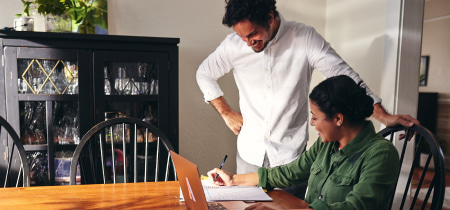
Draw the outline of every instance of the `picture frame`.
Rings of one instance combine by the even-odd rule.
[[[430,56],[421,56],[420,64],[419,79],[419,86],[427,86],[428,73],[429,65]]]

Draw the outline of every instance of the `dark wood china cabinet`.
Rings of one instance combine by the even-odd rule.
[[[26,32],[6,32],[0,32],[1,63],[0,68],[0,113],[14,128],[19,135],[27,153],[33,185],[49,185],[68,184],[67,161],[82,136],[94,125],[109,118],[127,116],[144,120],[159,128],[168,138],[178,153],[178,38],[143,37],[106,35],[90,35],[70,33]],[[10,143],[7,139],[2,137],[0,144],[0,167],[6,166],[7,149]]]

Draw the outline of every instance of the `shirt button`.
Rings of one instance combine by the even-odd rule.
[[[338,162],[336,161],[332,164],[337,165],[338,165]]]
[[[342,182],[342,180],[341,180],[337,182],[339,183],[337,184],[341,184]]]
[[[266,69],[267,73],[269,70],[270,69]]]
[[[319,195],[318,199],[320,199],[318,200],[322,199],[322,195]]]
[[[270,89],[271,87],[269,84],[268,88]]]

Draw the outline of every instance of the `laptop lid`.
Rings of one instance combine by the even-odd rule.
[[[186,206],[190,209],[208,210],[208,208],[206,199],[201,182],[201,181],[197,166],[193,163],[182,157],[176,153],[172,151],[170,151],[172,159],[174,163],[176,170],[181,189],[184,197]]]
[[[193,163],[182,157],[176,153],[170,150],[173,162],[175,166],[178,178],[185,202],[186,206],[190,209],[197,210],[205,210],[209,209],[209,208],[203,188],[197,166]],[[254,203],[249,204],[242,201],[223,201],[221,202],[209,202],[212,204],[219,204],[229,210],[242,210]]]

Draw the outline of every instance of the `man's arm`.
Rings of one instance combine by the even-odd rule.
[[[420,124],[420,122],[414,118],[409,115],[392,115],[386,112],[386,111],[382,106],[380,103],[376,103],[375,105],[374,103],[374,111],[372,115],[372,117],[376,119],[388,127],[390,126],[394,126],[398,124],[400,124],[404,126],[409,127],[413,126],[415,124]]]
[[[225,100],[223,96],[222,96],[210,101],[211,104],[223,118],[227,126],[232,130],[235,135],[238,135],[240,131],[243,124],[243,118],[240,112],[237,112],[231,109]]]

